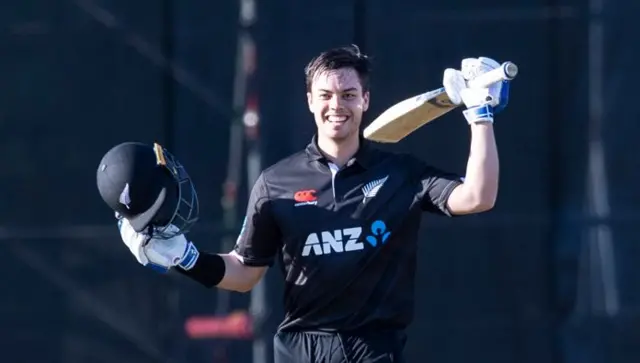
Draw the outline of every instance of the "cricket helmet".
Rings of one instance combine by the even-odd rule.
[[[150,233],[154,238],[166,239],[188,232],[198,219],[199,209],[197,194],[193,183],[186,170],[173,155],[156,142],[153,146],[136,142],[126,142],[115,146],[104,155],[97,169],[97,186],[102,199],[119,217],[126,218],[136,232]],[[168,228],[171,224],[177,228]]]

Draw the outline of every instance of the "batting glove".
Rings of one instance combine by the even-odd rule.
[[[445,70],[443,77],[443,85],[449,97],[454,104],[459,104],[464,103],[467,108],[463,113],[468,123],[493,122],[493,115],[498,113],[504,109],[508,103],[509,91],[509,82],[505,81],[494,84],[486,88],[470,88],[467,83],[480,75],[500,67],[500,64],[491,58],[483,57],[477,58],[469,58],[463,59],[460,70],[453,69],[449,68]]]
[[[169,239],[156,239],[144,233],[139,233],[135,231],[128,220],[124,218],[119,218],[118,222],[118,226],[122,240],[141,265],[162,273],[166,273],[171,267],[178,266],[186,270],[192,269],[199,256],[199,252],[193,244],[187,240],[184,235],[178,235]],[[170,224],[169,229],[175,229],[176,227]]]

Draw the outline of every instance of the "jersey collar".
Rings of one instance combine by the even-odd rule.
[[[373,156],[374,151],[370,141],[366,140],[361,134],[359,140],[359,148],[353,158],[347,162],[347,166],[357,163],[365,168],[370,168],[373,164],[374,154]],[[320,149],[317,142],[317,135],[316,133],[306,148],[307,155],[310,161],[329,162],[329,160]]]

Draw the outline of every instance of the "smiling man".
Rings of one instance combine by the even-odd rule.
[[[320,149],[338,165],[343,165],[349,157],[353,156],[359,147],[360,125],[363,113],[369,108],[369,97],[368,81],[369,73],[369,63],[366,57],[362,55],[355,49],[335,49],[325,53],[314,59],[306,68],[306,81],[308,105],[314,116],[317,128],[317,137],[316,141]]]
[[[285,286],[285,316],[274,339],[275,362],[279,363],[346,362],[402,362],[406,328],[413,318],[417,239],[423,212],[452,216],[483,212],[493,207],[498,192],[498,157],[493,131],[493,113],[507,105],[508,82],[485,89],[468,89],[467,81],[500,65],[495,61],[485,57],[464,59],[460,69],[444,72],[443,83],[449,94],[460,97],[466,106],[463,114],[471,130],[470,154],[464,177],[437,169],[410,155],[396,154],[379,150],[361,136],[361,119],[369,104],[369,60],[356,46],[327,50],[312,60],[305,69],[308,105],[317,125],[317,132],[307,147],[266,169],[261,173],[250,195],[244,224],[233,252],[219,254],[199,251],[181,234],[167,238],[144,234],[144,225],[133,228],[127,220],[120,220],[121,237],[141,264],[174,269],[206,286],[242,292],[250,291],[277,259],[281,263]],[[125,180],[132,185],[153,185],[153,180]]]

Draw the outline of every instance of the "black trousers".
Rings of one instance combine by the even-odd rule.
[[[406,340],[405,332],[389,331],[382,332],[374,331],[353,333],[345,332],[338,333],[309,331],[298,331],[294,332],[278,332],[274,338],[274,363],[405,363],[402,354]]]

